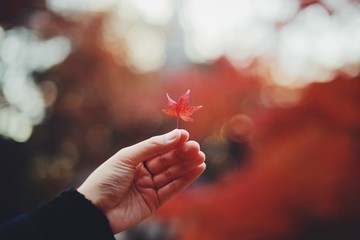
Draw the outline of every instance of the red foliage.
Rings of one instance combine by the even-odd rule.
[[[192,100],[197,103],[204,103],[205,107],[200,111],[196,113],[196,124],[185,124],[181,126],[186,129],[191,133],[191,137],[201,142],[210,135],[218,133],[221,126],[234,116],[240,113],[250,116],[256,115],[258,110],[263,107],[259,99],[259,94],[261,87],[261,82],[258,77],[251,75],[250,71],[239,71],[233,67],[229,61],[225,58],[221,58],[206,68],[195,67],[178,70],[173,73],[166,74],[163,80],[164,86],[163,92],[167,92],[171,95],[179,95],[190,88]]]
[[[195,240],[242,239],[360,239],[360,231],[357,224],[360,220],[360,181],[359,177],[360,165],[360,78],[350,79],[341,78],[325,84],[314,84],[304,91],[303,99],[294,107],[287,109],[274,109],[267,112],[262,118],[255,119],[256,134],[251,143],[254,149],[254,153],[247,165],[238,170],[234,170],[221,180],[207,186],[195,188],[170,202],[160,212],[161,217],[177,218],[177,239]]]
[[[197,110],[203,107],[201,106],[189,106],[189,98],[190,90],[186,90],[188,91],[185,93],[179,98],[178,103],[176,102],[167,94],[168,104],[170,108],[168,109],[164,109],[163,112],[170,116],[176,116],[178,120],[179,117],[180,118],[186,122],[190,122],[194,120],[190,117],[196,110]],[[178,126],[178,121],[177,123],[177,128]]]

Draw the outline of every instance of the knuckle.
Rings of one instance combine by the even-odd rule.
[[[163,169],[167,169],[169,166],[167,162],[165,157],[162,155],[159,156],[159,161]]]
[[[175,182],[171,182],[169,186],[171,190],[171,191],[176,192],[178,188]]]
[[[170,181],[174,180],[174,177],[170,170],[171,169],[167,169],[165,173],[167,178],[168,178],[169,182]]]

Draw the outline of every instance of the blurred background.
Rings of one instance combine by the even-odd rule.
[[[34,209],[38,204],[55,196],[66,187],[79,185],[89,173],[119,149],[154,135],[164,133],[176,127],[176,119],[166,116],[161,110],[167,107],[166,93],[176,99],[191,88],[190,105],[204,105],[194,116],[195,122],[181,124],[201,146],[207,157],[207,170],[191,189],[168,204],[158,216],[124,233],[117,235],[118,239],[359,239],[360,201],[359,159],[360,155],[360,0],[227,0],[217,1],[195,0],[18,0],[9,1],[0,0],[0,216],[0,223],[20,213]]]

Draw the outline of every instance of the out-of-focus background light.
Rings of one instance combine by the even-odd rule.
[[[351,74],[355,74],[359,71],[355,66],[360,58],[358,41],[360,33],[359,27],[360,17],[358,3],[353,1],[334,1],[328,0],[313,4],[301,10],[301,2],[297,0],[274,0],[270,1],[256,0],[197,1],[193,0],[175,1],[154,0],[148,1],[131,1],[127,0],[115,1],[111,0],[103,1],[70,1],[50,0],[46,2],[50,9],[58,13],[112,11],[112,16],[107,23],[109,28],[105,34],[113,33],[118,40],[122,39],[127,44],[126,53],[128,57],[128,64],[133,67],[135,71],[143,72],[156,71],[165,66],[175,66],[166,64],[166,60],[178,58],[177,64],[200,63],[212,62],[222,56],[227,56],[234,65],[240,68],[248,67],[255,59],[268,67],[271,74],[271,80],[278,84],[293,87],[299,87],[315,81],[327,81],[331,80],[336,70],[343,69]],[[116,51],[111,51],[116,55]]]
[[[92,0],[88,1],[82,0],[78,0],[74,1],[68,0],[60,1],[62,0],[47,0],[46,5],[49,9],[58,13],[67,15],[73,13],[79,12],[98,11],[104,11],[110,9],[115,5],[117,1],[113,0],[108,0],[98,1]]]
[[[128,51],[127,53],[129,58],[129,64],[135,68],[135,71],[142,72],[146,72],[154,70],[158,70],[162,68],[166,60],[165,51],[165,36],[160,32],[152,30],[145,26],[137,25],[139,26],[133,26],[126,34],[125,40]]]
[[[231,0],[219,2],[195,1],[188,0],[185,4],[182,14],[182,24],[185,31],[185,47],[188,58],[196,62],[205,62],[213,60],[225,54],[238,67],[246,67],[255,59],[259,59],[267,65],[272,73],[272,80],[278,84],[289,86],[303,86],[310,82],[331,80],[335,71],[342,68],[347,68],[353,74],[357,74],[359,68],[353,66],[359,62],[360,53],[358,41],[360,29],[359,16],[360,16],[359,3],[351,1],[321,1],[332,9],[332,13],[319,4],[314,4],[299,12],[300,3],[296,0],[256,1],[245,0],[240,2]]]
[[[24,28],[15,28],[10,30],[3,32],[0,41],[0,48],[1,80],[0,78],[3,97],[0,102],[3,107],[0,112],[4,121],[0,122],[2,130],[1,134],[16,141],[23,142],[27,141],[31,135],[33,126],[42,122],[45,116],[46,104],[44,100],[42,92],[34,82],[31,74],[35,71],[43,71],[64,60],[71,50],[70,42],[64,37],[55,37],[44,41],[37,38],[33,32]]]
[[[186,43],[186,51],[189,58],[195,61],[203,62],[213,60],[225,54],[231,58],[239,67],[248,65],[252,58],[261,57],[267,57],[266,54],[271,54],[271,49],[276,46],[276,33],[275,24],[289,20],[297,11],[300,4],[295,0],[285,1],[281,0],[271,1],[250,1],[246,0],[242,1],[229,0],[221,2],[215,1],[210,2],[204,1],[192,1],[190,0],[185,2],[181,17],[183,27],[185,31]]]

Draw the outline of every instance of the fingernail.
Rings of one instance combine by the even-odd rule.
[[[165,135],[165,139],[169,142],[171,142],[177,139],[179,134],[179,133],[178,129],[174,129],[174,130],[166,134]]]

